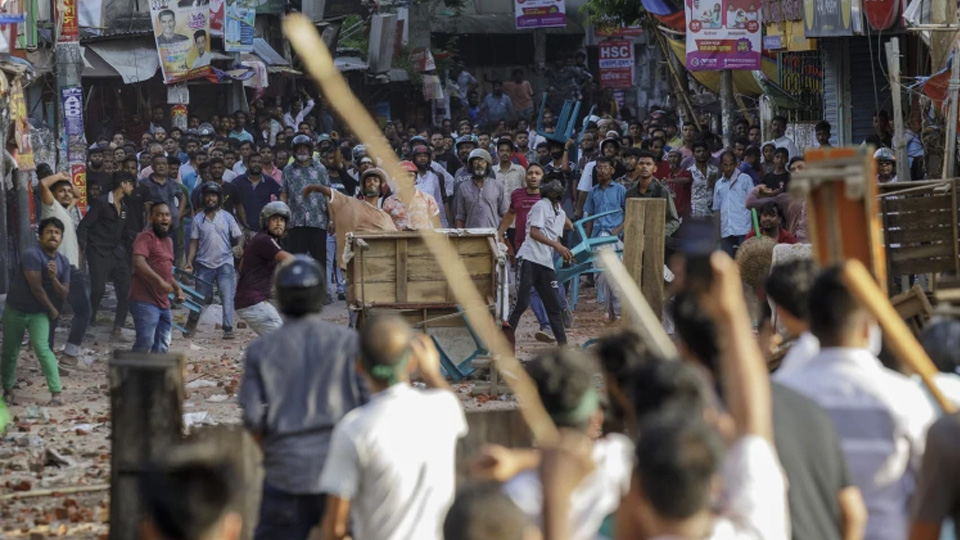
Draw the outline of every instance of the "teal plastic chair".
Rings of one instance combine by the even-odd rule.
[[[563,266],[563,260],[559,261],[555,269],[558,285],[571,281],[569,305],[571,310],[575,310],[578,302],[579,290],[579,278],[581,274],[599,272],[603,269],[595,265],[595,249],[605,246],[616,244],[619,240],[617,236],[588,237],[585,230],[585,224],[589,222],[603,217],[622,213],[622,210],[613,210],[585,217],[574,223],[574,230],[579,236],[580,242],[572,248],[573,262],[568,266]]]
[[[189,280],[193,283],[202,282],[209,285],[212,292],[213,288],[213,284],[181,269],[174,266],[174,277],[176,282],[184,292],[185,300],[181,305],[185,307],[190,311],[198,314],[197,321],[190,322],[189,315],[187,327],[182,326],[174,322],[173,327],[179,330],[183,333],[190,333],[195,329],[196,325],[199,321],[199,316],[206,307],[212,303],[213,297],[212,293],[208,297],[202,294],[192,287],[185,285],[185,281]],[[172,292],[169,297],[172,302],[175,298],[175,296]]]

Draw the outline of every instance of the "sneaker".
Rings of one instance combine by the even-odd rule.
[[[337,298],[340,301],[345,301],[346,299],[346,294],[341,292],[342,293],[338,293]]]
[[[122,336],[122,328],[120,327],[114,327],[110,337],[113,339],[120,339]]]
[[[79,365],[79,361],[77,357],[63,353],[62,353],[59,359],[59,365],[68,367],[69,368],[75,368]]]
[[[71,373],[71,368],[65,366],[62,362],[63,361],[58,361],[57,365],[60,376],[69,376]]]
[[[542,329],[534,334],[535,339],[540,342],[545,343],[552,343],[556,340],[549,333]]]
[[[573,325],[573,319],[572,312],[567,308],[562,311],[562,319],[563,325],[565,329],[571,329]]]
[[[60,397],[59,393],[55,394],[52,394],[51,400],[47,404],[48,407],[54,407],[63,406],[63,402]]]
[[[235,336],[232,330],[229,330],[224,332],[223,337],[224,340],[231,340],[235,339]]]

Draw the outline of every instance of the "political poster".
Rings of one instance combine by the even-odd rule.
[[[562,27],[566,27],[566,11],[565,0],[514,0],[515,6],[516,29],[524,29]]]
[[[210,17],[209,0],[151,0],[151,15],[159,57],[165,83],[169,84],[206,76],[211,73],[210,64],[211,58],[209,28]]]
[[[860,15],[859,2],[851,0],[803,0],[803,15],[805,35],[807,38],[820,37],[852,36],[858,30]]]
[[[16,144],[18,149],[17,158],[18,169],[22,171],[31,171],[36,168],[32,144],[31,129],[22,84],[20,78],[14,78],[10,85],[10,114],[15,127]]]
[[[759,19],[759,0],[685,0],[685,13],[687,29],[686,38],[686,65],[689,70],[694,71],[733,69],[738,70],[761,70],[761,27]]]
[[[225,49],[226,52],[252,52],[255,33],[254,27],[255,23],[256,8],[255,0],[225,0],[223,29]]]
[[[77,0],[65,0],[53,4],[58,11],[60,26],[60,32],[57,38],[59,43],[79,42],[79,21],[77,7]]]
[[[71,181],[80,195],[79,208],[86,208],[87,204],[86,193],[86,176],[85,172],[86,146],[84,131],[82,90],[80,86],[61,87],[61,102],[64,120],[64,132],[66,141],[67,161],[71,175]]]
[[[608,40],[598,44],[600,85],[603,88],[628,88],[633,86],[635,61],[633,41],[628,40]]]

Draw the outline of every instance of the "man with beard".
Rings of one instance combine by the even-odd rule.
[[[557,180],[553,180],[542,187],[541,192],[543,198],[532,206],[527,217],[526,228],[526,239],[517,253],[519,264],[519,282],[516,303],[508,319],[508,325],[504,327],[504,331],[511,344],[515,344],[515,331],[523,314],[530,304],[531,291],[535,290],[542,300],[556,340],[559,346],[564,346],[567,342],[562,316],[562,306],[554,268],[554,251],[562,257],[565,262],[572,262],[572,253],[561,244],[559,239],[565,229],[572,229],[572,224],[560,207],[564,192],[563,184]]]
[[[431,154],[429,149],[426,145],[418,144],[412,148],[411,154],[414,162],[418,170],[416,181],[416,188],[432,196],[438,205],[443,226],[447,228],[449,220],[447,216],[444,202],[445,196],[439,175],[431,169]]]
[[[180,166],[178,173],[182,183],[192,193],[199,183],[197,171],[199,165],[198,156],[200,149],[199,141],[193,137],[188,137],[184,144],[188,161]]]
[[[80,221],[80,216],[76,206],[78,200],[68,175],[61,173],[42,178],[39,184],[39,189],[41,204],[41,219],[56,218],[64,224],[61,242],[57,250],[65,256],[70,266],[69,293],[66,298],[70,305],[74,314],[68,339],[63,351],[63,362],[72,367],[77,365],[77,358],[81,352],[80,346],[90,321],[91,307],[87,282],[81,270],[80,252],[77,234],[77,227]],[[49,347],[53,350],[55,322],[50,326]]]
[[[203,198],[201,191],[203,184],[209,181],[218,184],[221,188],[220,205],[221,209],[232,215],[238,224],[246,222],[242,207],[237,205],[237,186],[233,183],[225,181],[223,177],[226,170],[223,158],[215,157],[210,159],[206,165],[209,176],[209,180],[200,183],[194,188],[191,199],[194,208],[202,209],[204,207]]]
[[[786,148],[789,154],[788,159],[793,157],[802,155],[793,139],[785,135],[787,125],[787,121],[785,117],[778,115],[772,119],[770,126],[773,137],[769,142],[774,144],[776,148]]]
[[[577,162],[577,168],[580,170],[584,170],[588,163],[592,162],[598,157],[599,153],[596,142],[596,137],[590,133],[584,133],[580,142],[580,156]]]
[[[62,406],[60,378],[56,358],[49,346],[50,324],[59,317],[59,308],[69,293],[70,275],[70,263],[63,254],[58,253],[65,225],[58,218],[46,218],[38,224],[38,244],[27,249],[21,254],[19,267],[6,300],[2,321],[2,356],[0,360],[0,373],[2,373],[3,401],[11,405],[15,404],[13,392],[16,381],[16,367],[24,332],[28,330],[30,341],[45,376],[51,399],[47,406]]]
[[[234,294],[236,289],[233,246],[237,245],[244,235],[232,215],[221,208],[222,189],[219,183],[209,182],[200,187],[203,204],[203,211],[197,214],[191,232],[190,244],[185,271],[194,272],[202,280],[197,283],[197,290],[206,297],[212,296],[213,290],[212,284],[216,281],[222,304],[222,320],[223,338],[227,340],[233,339],[234,305]],[[200,313],[190,312],[187,328],[194,328]]]
[[[454,200],[455,221],[457,228],[485,228],[496,229],[509,206],[510,200],[505,191],[504,185],[491,175],[491,166],[492,160],[488,152],[482,148],[472,151],[468,159],[468,166],[471,172],[471,181],[462,183],[459,187]]]
[[[234,302],[237,314],[259,335],[267,334],[281,327],[282,321],[274,305],[270,302],[273,292],[273,276],[278,263],[294,258],[294,255],[282,249],[279,243],[284,234],[291,215],[289,207],[281,201],[274,201],[265,205],[259,215],[259,232],[246,245],[240,264],[239,275]]]
[[[138,235],[133,245],[133,272],[130,289],[130,309],[134,319],[136,332],[136,340],[133,348],[133,352],[165,353],[169,348],[171,339],[172,323],[169,294],[173,293],[177,302],[184,302],[184,293],[173,277],[173,242],[170,236],[172,222],[171,209],[165,201],[159,200],[152,203],[149,208],[150,227]]]
[[[765,202],[758,211],[759,217],[759,223],[761,235],[772,239],[777,243],[796,244],[797,240],[795,236],[782,227],[782,210],[780,206],[777,202],[771,200]],[[756,236],[756,231],[752,228],[745,237],[745,241]]]
[[[753,187],[752,181],[748,175],[738,170],[736,158],[731,150],[723,153],[721,157],[721,171],[722,175],[716,183],[712,210],[719,213],[721,245],[731,258],[735,257],[737,250],[742,243],[746,234],[752,229],[751,212],[746,207],[746,199]]]
[[[709,217],[713,215],[713,208],[714,189],[716,182],[720,175],[719,169],[709,163],[711,157],[706,142],[701,140],[694,143],[693,148],[695,163],[687,169],[692,179],[690,186],[690,216],[696,218]]]
[[[670,239],[679,227],[680,221],[673,199],[668,189],[660,182],[655,179],[654,172],[656,168],[656,160],[651,152],[642,150],[633,152],[634,149],[627,149],[630,153],[625,161],[628,167],[630,161],[635,161],[636,181],[632,183],[625,195],[626,199],[635,198],[662,199],[666,201],[666,212],[665,235],[668,245],[667,250],[670,254]]]
[[[130,284],[130,262],[127,248],[126,235],[130,229],[126,228],[130,213],[127,198],[133,193],[135,179],[126,173],[119,172],[114,175],[111,191],[93,200],[87,213],[81,221],[77,229],[78,242],[88,262],[91,281],[91,324],[94,320],[105,292],[106,283],[109,279],[113,284],[117,299],[113,331],[113,338],[119,338],[121,329],[125,321],[128,309],[128,296]]]
[[[103,153],[105,149],[100,146],[95,144],[88,149],[87,181],[88,185],[95,185],[103,187],[110,185],[112,181],[109,173],[105,172],[104,167]]]
[[[472,135],[467,134],[460,137],[455,144],[455,149],[460,165],[454,174],[454,196],[458,188],[461,183],[470,179],[471,174],[468,168],[467,162],[472,151],[478,147],[477,139]]]
[[[325,200],[321,198],[305,198],[302,194],[305,186],[319,184],[330,185],[330,179],[325,167],[313,159],[313,143],[307,135],[298,135],[293,139],[294,162],[284,168],[284,180],[279,199],[287,204],[291,212],[288,235],[285,244],[292,254],[308,254],[323,265],[327,259],[327,226],[329,218]]]
[[[252,154],[248,159],[248,169],[246,174],[237,177],[232,183],[236,186],[239,205],[243,207],[243,212],[247,219],[245,223],[240,224],[253,233],[261,232],[261,222],[254,217],[260,215],[262,209],[269,203],[278,200],[281,194],[281,188],[274,181],[266,179],[262,172],[262,162],[259,154]]]

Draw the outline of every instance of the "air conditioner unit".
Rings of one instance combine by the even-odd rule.
[[[391,70],[397,36],[397,14],[378,14],[371,17],[370,26],[370,35],[367,60],[371,73],[384,73]]]

